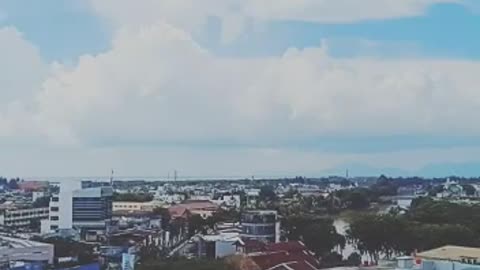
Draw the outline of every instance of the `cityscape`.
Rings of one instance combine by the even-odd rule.
[[[452,267],[459,269],[474,267],[477,263],[480,209],[480,178],[392,178],[383,176],[377,177],[344,177],[264,179],[206,180],[116,181],[69,181],[52,182],[0,178],[2,194],[1,214],[0,219],[2,246],[0,253],[3,267],[10,269],[55,267],[61,269],[213,269],[299,269],[350,268],[359,267],[366,269],[413,269],[431,267]]]
[[[480,112],[480,0],[0,0],[0,270],[480,270],[480,127],[475,121]]]

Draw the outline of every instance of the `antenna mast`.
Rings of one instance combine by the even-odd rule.
[[[114,175],[114,171],[112,168],[111,172],[110,181],[110,186],[114,187],[113,186]]]

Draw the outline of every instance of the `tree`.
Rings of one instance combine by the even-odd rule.
[[[343,256],[335,252],[329,252],[322,256],[322,259],[321,264],[323,268],[330,268],[343,265]]]
[[[313,251],[319,256],[329,253],[332,250],[337,246],[343,249],[345,245],[345,239],[342,235],[338,234],[333,224],[333,219],[318,218],[306,216],[292,216],[287,218],[283,224],[285,232],[286,231],[288,240],[303,240],[306,246]]]
[[[166,208],[160,207],[153,209],[153,214],[156,215],[160,216],[161,220],[161,226],[163,230],[168,230],[171,221],[171,217],[168,209]]]
[[[8,186],[8,179],[3,177],[0,177],[0,186]]]
[[[35,202],[33,202],[32,207],[36,208],[47,207],[49,206],[50,198],[51,197],[43,196],[45,197],[40,197],[35,200]]]
[[[467,196],[471,196],[475,195],[476,191],[475,187],[469,184],[466,184],[462,185],[462,187],[465,192]]]
[[[202,233],[206,233],[206,228],[207,224],[205,220],[199,215],[193,215],[189,218],[188,223],[188,233],[190,237],[196,234],[197,232],[202,231]]]
[[[366,194],[359,191],[355,191],[351,193],[347,199],[348,206],[350,209],[357,210],[365,209],[369,207],[370,203],[368,198]]]
[[[18,189],[19,187],[18,183],[19,181],[18,177],[17,179],[10,179],[9,183],[8,184],[9,189],[14,190]]]
[[[276,194],[272,185],[267,185],[261,187],[259,195],[259,199],[262,201],[275,201],[276,199]]]
[[[134,202],[148,202],[153,200],[153,195],[149,193],[114,193],[113,196],[112,200],[115,201]]]
[[[347,259],[346,264],[350,266],[360,266],[362,263],[362,259],[361,255],[356,252],[353,252],[353,253],[349,255]]]
[[[442,185],[439,185],[431,187],[429,191],[428,190],[428,195],[431,196],[436,196],[437,193],[440,193],[444,191],[444,186]]]
[[[57,237],[51,237],[53,238],[42,239],[39,241],[46,243],[52,244],[54,247],[54,253],[56,257],[77,257],[80,264],[87,264],[93,262],[95,259],[94,251],[92,246],[84,243],[78,242],[68,239]]]
[[[41,221],[38,219],[32,219],[31,221],[30,219],[29,229],[35,231],[40,231],[41,225]]]

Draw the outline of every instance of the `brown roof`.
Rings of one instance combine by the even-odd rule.
[[[220,208],[217,205],[209,201],[195,200],[188,200],[180,204],[172,206],[168,208],[171,218],[186,217],[190,212],[197,211],[216,211]]]
[[[44,189],[48,187],[48,182],[38,181],[22,181],[18,183],[19,189],[29,191],[34,191]]]
[[[266,245],[265,248],[268,251],[278,251],[297,252],[301,252],[307,249],[306,248],[306,247],[302,242],[298,241],[292,241],[290,242],[283,242]]]
[[[313,253],[309,252],[302,242],[286,242],[284,243],[270,244],[265,246],[265,252],[251,254],[250,257],[262,270],[280,270],[284,269],[305,270],[314,270],[320,268],[319,262],[313,255]]]
[[[179,205],[175,205],[168,208],[169,213],[172,218],[178,218],[182,217],[186,218],[189,214],[189,212],[187,208],[183,206]]]

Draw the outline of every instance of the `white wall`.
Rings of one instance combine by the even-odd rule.
[[[76,190],[81,189],[81,182],[77,181],[65,181],[61,183],[59,197],[59,229],[72,229],[73,211],[72,212],[73,205],[73,201],[72,199],[73,195],[73,191]]]

